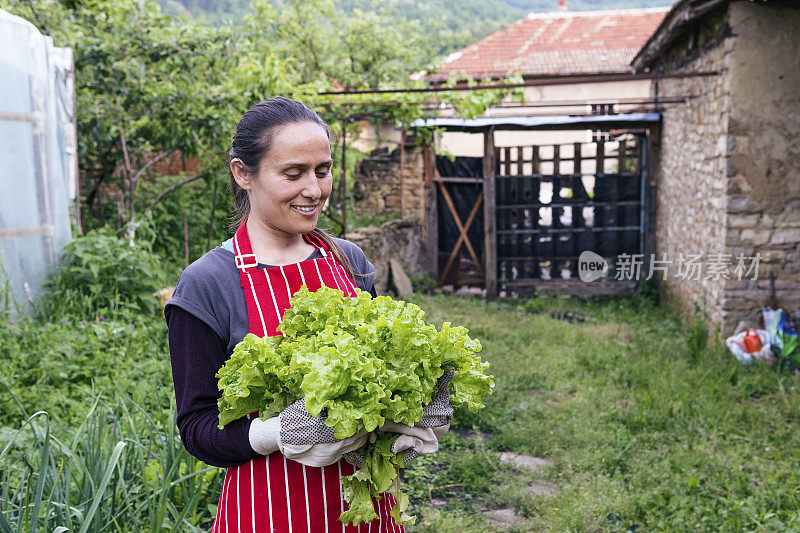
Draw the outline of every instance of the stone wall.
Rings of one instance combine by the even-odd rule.
[[[771,285],[775,288],[774,299],[800,319],[800,145],[800,40],[796,29],[800,26],[800,8],[737,1],[701,20],[698,31],[690,32],[671,46],[655,67],[658,71],[686,73],[718,70],[718,76],[659,80],[654,89],[659,96],[700,95],[684,104],[666,107],[663,116],[659,173],[655,177],[658,188],[656,236],[657,254],[674,261],[682,254],[703,254],[704,268],[700,279],[679,279],[676,264],[667,272],[667,295],[687,307],[699,303],[724,333],[729,333],[743,320],[755,325],[758,308],[772,300]],[[750,279],[754,272],[741,276],[734,270],[739,256],[747,257],[746,266],[750,267],[759,253],[757,280]],[[707,269],[713,257],[730,265],[725,275],[715,275]]]
[[[771,298],[771,285],[775,284],[775,300],[800,320],[800,30],[800,7],[734,1],[729,8],[730,27],[737,38],[730,63],[732,105],[730,111],[727,144],[729,158],[727,170],[727,226],[726,247],[732,255],[760,256],[758,280],[732,280],[727,281],[722,303],[724,323],[732,328],[741,320],[750,319],[754,303],[763,304]]]
[[[402,182],[400,174],[400,149],[396,148],[390,153],[384,149],[380,149],[363,159],[356,168],[354,184],[354,197],[357,209],[374,214],[393,214],[400,217],[422,220],[424,216],[424,167],[422,147],[407,142],[404,148],[404,169]]]
[[[421,235],[421,226],[419,220],[401,219],[387,222],[379,226],[373,226],[358,228],[345,237],[360,246],[368,259],[372,262],[376,269],[375,282],[376,291],[379,295],[386,294],[391,286],[391,274],[389,264],[390,259],[398,259],[406,273],[412,276],[421,277],[427,275],[424,268],[425,255]]]
[[[679,41],[656,68],[660,71],[685,73],[719,70],[719,75],[710,77],[668,78],[656,81],[653,88],[656,97],[698,95],[684,104],[667,106],[662,113],[660,168],[656,178],[657,192],[655,245],[658,258],[673,262],[665,274],[668,297],[688,309],[695,303],[703,305],[711,320],[717,323],[721,322],[725,279],[707,278],[703,271],[697,280],[692,276],[679,276],[677,261],[681,254],[703,254],[703,263],[712,254],[725,253],[725,213],[727,180],[726,176],[727,158],[726,145],[729,113],[731,105],[729,65],[734,41],[729,35],[727,16],[722,14],[706,22],[701,38],[692,43]]]

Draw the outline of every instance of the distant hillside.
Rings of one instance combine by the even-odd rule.
[[[445,54],[464,47],[498,30],[531,12],[545,12],[558,10],[558,0],[383,0],[381,6],[390,6],[398,20],[417,22],[421,31],[436,33],[440,54]],[[212,25],[236,23],[248,16],[250,0],[158,0],[165,12],[175,15],[189,16],[201,19]],[[670,0],[568,0],[568,10],[575,11],[642,8],[669,5]],[[337,4],[345,13],[351,13],[355,8],[365,11],[373,10],[374,0],[337,0]]]

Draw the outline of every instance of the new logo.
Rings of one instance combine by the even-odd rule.
[[[607,263],[603,257],[591,251],[586,250],[581,253],[578,260],[578,270],[579,278],[585,282],[590,282],[602,278],[608,273],[609,267]]]

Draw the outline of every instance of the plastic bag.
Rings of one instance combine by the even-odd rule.
[[[762,309],[762,314],[773,353],[781,362],[789,365],[792,369],[800,368],[800,334],[794,325],[788,314],[782,309],[774,309],[770,307],[766,307]]]
[[[755,360],[772,364],[775,360],[770,343],[767,330],[756,330],[763,346],[760,351],[753,353],[749,353],[738,343],[743,343],[747,331],[743,331],[727,338],[725,342],[726,345],[741,364],[748,364]]]

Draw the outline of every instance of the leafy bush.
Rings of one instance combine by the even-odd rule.
[[[24,411],[47,410],[51,417],[66,423],[79,424],[88,409],[86,394],[80,389],[92,389],[106,392],[113,391],[125,394],[143,405],[157,410],[168,403],[172,396],[166,325],[160,316],[145,320],[138,319],[130,322],[112,321],[99,316],[96,320],[79,320],[65,317],[41,324],[29,318],[18,321],[0,321],[0,392],[4,400],[0,404],[0,425],[17,425]],[[19,399],[19,406],[5,392],[6,387]]]
[[[128,312],[155,314],[158,309],[158,301],[152,294],[164,285],[165,278],[160,259],[151,250],[151,243],[141,239],[132,246],[114,231],[103,227],[75,239],[66,246],[59,268],[47,283],[49,290],[42,298],[40,313],[46,320],[69,316],[92,319],[99,315],[114,316]]]

